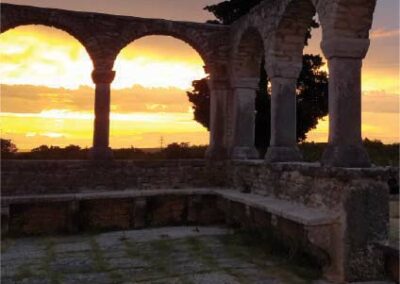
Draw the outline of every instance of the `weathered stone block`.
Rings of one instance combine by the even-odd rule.
[[[134,205],[132,200],[116,199],[112,199],[108,200],[104,199],[105,200],[96,200],[82,201],[81,204],[82,227],[89,230],[120,229],[128,229],[133,227],[133,218],[132,214]]]
[[[10,218],[9,220],[10,234],[22,235],[25,234],[32,235],[45,233],[50,234],[67,232],[68,226],[68,203],[55,202],[54,203],[28,204],[14,205],[10,207]]]

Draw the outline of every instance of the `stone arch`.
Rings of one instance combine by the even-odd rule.
[[[74,23],[74,19],[69,20],[67,19],[62,19],[58,17],[53,17],[48,14],[44,14],[41,16],[30,14],[26,12],[21,11],[20,13],[14,10],[15,6],[9,6],[6,4],[2,4],[2,10],[0,30],[1,34],[9,30],[17,28],[22,26],[33,25],[40,25],[57,29],[67,33],[79,42],[85,49],[88,54],[92,60],[93,66],[95,61],[94,52],[98,46],[91,46],[88,41],[90,33],[90,31],[85,31],[84,24],[82,28],[80,24]],[[38,10],[41,8],[33,8]]]
[[[253,25],[248,25],[237,33],[231,53],[232,66],[231,73],[231,82],[232,92],[228,101],[228,109],[227,113],[231,124],[227,126],[232,136],[228,138],[229,155],[235,159],[256,159],[259,155],[255,147],[255,100],[260,78],[260,71],[261,63],[264,57],[264,44],[262,36],[258,28]]]
[[[234,77],[239,78],[259,78],[260,72],[260,65],[265,54],[265,50],[263,41],[260,31],[255,27],[249,27],[239,35],[239,39],[237,43],[233,49],[233,71]]]
[[[120,42],[118,49],[115,55],[115,60],[124,48],[130,44],[145,37],[150,36],[169,36],[175,39],[183,42],[187,44],[197,52],[200,56],[206,67],[211,66],[213,62],[211,53],[213,52],[212,48],[208,46],[208,38],[202,37],[200,34],[193,30],[187,31],[183,30],[179,31],[170,30],[166,29],[158,29],[152,30],[144,29],[144,32],[135,33],[125,37],[123,41]],[[207,67],[205,72],[209,73],[209,69]]]
[[[327,25],[324,38],[337,37],[344,37],[358,39],[368,39],[371,26],[372,26],[373,16],[376,4],[376,0],[339,0],[335,2],[335,5],[329,5],[326,0],[325,6],[331,10],[330,12],[331,16]]]
[[[303,0],[295,1],[291,0],[284,3],[282,3],[283,7],[282,12],[269,38],[268,37],[269,44],[266,53],[267,70],[270,75],[274,77],[297,78],[302,67],[302,61],[303,51],[305,44],[305,39],[308,27],[309,27],[316,12],[316,10],[313,4],[310,0]]]

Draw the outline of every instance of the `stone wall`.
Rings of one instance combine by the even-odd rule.
[[[157,161],[112,161],[100,163],[93,163],[89,161],[17,161],[7,160],[2,162],[1,190],[2,196],[20,195],[67,193],[94,191],[112,191],[134,189],[166,189],[211,187],[224,185],[224,168],[222,163],[214,163],[209,168],[205,160]]]
[[[106,198],[97,198],[86,200],[73,200],[32,202],[20,204],[14,204],[9,207],[8,220],[2,219],[2,224],[8,224],[2,228],[2,234],[8,236],[15,236],[53,234],[66,234],[96,231],[139,229],[145,227],[153,227],[187,225],[208,225],[223,224],[224,216],[217,206],[217,199],[216,195],[174,194],[168,194],[164,194],[142,197]]]
[[[227,171],[231,173],[227,178],[226,185],[242,191],[247,191],[265,196],[271,196],[304,204],[310,207],[325,207],[328,209],[339,209],[343,200],[344,194],[356,189],[368,191],[375,191],[381,193],[386,199],[389,189],[387,183],[391,176],[398,179],[398,168],[381,168],[350,169],[340,168],[322,167],[317,163],[296,163],[268,164],[262,161],[233,161],[228,164]]]
[[[227,185],[241,191],[288,200],[314,208],[328,209],[339,214],[341,222],[340,228],[337,232],[340,242],[334,246],[343,261],[343,274],[348,281],[369,280],[379,279],[384,273],[384,257],[378,245],[387,242],[388,237],[389,219],[389,187],[387,183],[390,177],[398,177],[398,169],[384,168],[352,169],[321,167],[317,164],[268,164],[260,162],[231,162],[227,171],[231,173],[228,178]]]

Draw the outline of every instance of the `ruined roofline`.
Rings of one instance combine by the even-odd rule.
[[[21,5],[6,3],[0,3],[0,10],[2,15],[5,7],[40,11],[45,11],[49,13],[55,12],[58,13],[62,13],[70,15],[84,16],[91,17],[101,17],[117,19],[124,20],[136,21],[141,22],[147,22],[151,21],[156,22],[167,22],[179,24],[184,24],[192,26],[201,27],[206,29],[221,30],[227,30],[231,27],[227,25],[213,24],[196,22],[172,20],[157,18],[146,18],[131,16],[122,15],[114,14],[110,14],[95,12],[80,11],[70,10],[55,8],[51,8],[34,6],[26,5]]]

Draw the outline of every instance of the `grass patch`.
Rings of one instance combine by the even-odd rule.
[[[1,243],[0,241],[1,245],[1,252],[2,254],[6,252],[7,252],[8,248],[9,249],[13,244],[14,246],[15,240],[11,239],[8,239],[2,238]]]
[[[193,256],[198,258],[209,268],[213,270],[219,268],[219,265],[217,261],[212,255],[212,253],[209,247],[204,244],[200,239],[193,237],[189,237],[184,240],[184,241],[188,246],[193,253]]]
[[[157,255],[159,257],[153,258],[152,257],[152,261],[156,269],[160,271],[160,272],[169,276],[173,276],[170,272],[172,268],[170,256],[173,252],[173,248],[171,244],[171,241],[167,240],[157,240],[155,241],[151,241],[149,244],[153,252],[153,254]]]
[[[25,265],[20,265],[17,269],[16,273],[14,277],[15,281],[19,282],[27,278],[31,278],[36,276],[36,275],[30,266],[23,264]]]
[[[54,241],[51,239],[47,238],[43,241],[44,245],[45,255],[41,262],[41,274],[49,279],[52,284],[61,284],[62,282],[62,274],[56,271],[55,271],[51,268],[51,264],[55,259],[56,256],[54,248]]]
[[[285,280],[289,283],[308,283],[313,280],[322,278],[322,271],[319,264],[306,255],[302,253],[294,242],[290,245],[283,245],[276,236],[266,230],[240,230],[231,235],[226,235],[221,237],[221,241],[225,245],[226,249],[231,255],[245,260],[264,270],[268,274]],[[269,264],[266,260],[270,260]]]
[[[90,244],[91,248],[90,255],[93,262],[94,268],[96,272],[105,272],[109,270],[109,266],[105,259],[102,251],[99,245],[95,239],[93,238],[90,239]]]
[[[103,272],[107,272],[113,284],[114,283],[121,283],[125,280],[124,279],[123,275],[117,271],[113,270],[110,265],[105,258],[102,250],[97,242],[94,238],[91,238],[89,242],[91,247],[90,256],[93,262],[93,264],[95,271],[100,273]]]

